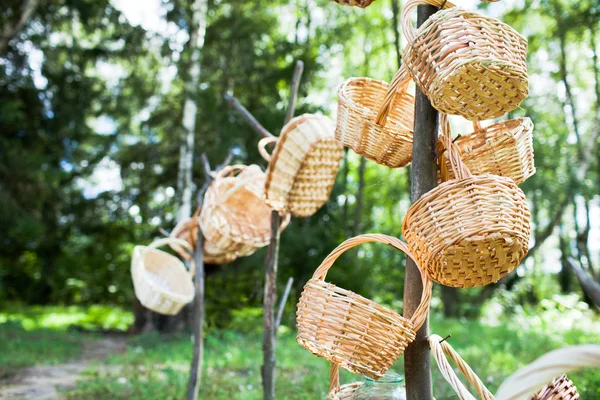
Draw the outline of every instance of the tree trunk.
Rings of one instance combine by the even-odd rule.
[[[444,317],[447,318],[455,318],[459,316],[458,314],[459,308],[458,308],[460,292],[457,288],[450,287],[442,285],[441,288],[441,298],[443,307]]]
[[[413,147],[411,199],[414,203],[424,194],[437,186],[436,148],[438,125],[438,113],[431,105],[426,96],[417,89],[415,109],[415,119]],[[427,339],[429,335],[429,324],[428,318],[417,333],[415,340],[406,349],[404,359],[407,396],[407,400],[433,400],[430,358],[430,352]],[[419,270],[413,260],[408,259],[406,267],[406,274],[404,286],[404,317],[410,317],[419,305],[423,289]],[[418,6],[418,22],[419,26],[438,10],[435,6]]]
[[[185,85],[185,96],[182,121],[183,131],[182,141],[180,147],[180,160],[177,180],[180,197],[180,203],[177,218],[178,222],[190,217],[192,210],[192,194],[193,188],[192,175],[196,122],[198,108],[197,99],[201,68],[201,55],[205,40],[206,30],[207,0],[195,0],[192,4],[192,18],[189,30],[189,38],[190,57]]]
[[[38,0],[26,0],[21,7],[21,11],[18,17],[6,23],[0,32],[0,55],[4,54],[8,46],[9,41],[27,24],[32,17],[38,5]]]
[[[360,234],[362,214],[363,203],[364,197],[364,192],[366,161],[366,157],[361,157],[359,167],[359,185],[357,193],[354,220],[353,235],[356,236]]]
[[[561,293],[567,294],[571,292],[572,288],[572,272],[569,265],[568,261],[569,255],[568,243],[568,239],[565,234],[565,233],[563,228],[561,224],[559,235],[559,248],[561,252],[561,269],[559,273],[559,284],[561,288]]]
[[[397,63],[398,70],[402,64],[401,41],[399,26],[398,22],[400,13],[399,8],[399,4],[398,4],[400,0],[391,0],[392,10],[392,25],[394,36],[394,44],[396,53]]]
[[[581,265],[576,262],[573,258],[569,258],[568,261],[570,267],[572,268],[576,275],[586,296],[588,296],[591,301],[596,307],[600,308],[600,284],[594,281],[584,270]]]
[[[186,396],[186,400],[197,400],[199,395],[199,385],[201,380],[204,342],[203,332],[203,328],[205,317],[205,276],[203,247],[204,239],[202,233],[199,231],[194,257],[195,277],[194,281],[195,297],[193,303],[193,322],[194,346],[192,363],[190,370],[190,374]]]

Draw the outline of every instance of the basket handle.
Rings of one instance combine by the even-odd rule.
[[[384,100],[378,113],[375,122],[382,127],[385,126],[393,102],[400,91],[406,91],[410,82],[410,77],[404,64],[396,73],[393,78],[391,83],[388,86]]]
[[[585,368],[600,368],[600,345],[586,344],[588,345],[569,346],[549,352],[507,378],[500,386],[496,394],[496,400],[508,400],[525,399],[536,393],[555,378],[560,376],[566,373]]]
[[[446,152],[441,159],[442,167],[446,165],[445,159],[447,158],[454,173],[456,179],[464,179],[472,176],[471,172],[462,160],[459,147],[453,142],[450,129],[450,125],[446,114],[440,114],[440,124],[442,132],[438,140],[446,150]]]
[[[428,339],[433,356],[442,374],[446,380],[452,387],[458,395],[461,400],[476,400],[473,396],[459,379],[446,357],[450,357],[458,367],[460,371],[474,387],[482,400],[494,400],[494,396],[489,391],[470,367],[451,346],[448,342],[442,340],[440,336],[433,334]]]
[[[223,177],[233,176],[243,171],[248,168],[248,166],[241,164],[236,164],[238,165],[233,165],[227,166],[218,171],[214,178],[215,180],[219,178],[225,178]]]
[[[346,251],[363,243],[376,242],[387,244],[405,253],[409,258],[416,260],[405,243],[396,237],[380,234],[364,234],[348,239],[336,247],[323,261],[314,273],[312,279],[319,280],[325,280],[328,271],[333,265],[336,260]],[[413,324],[416,331],[422,326],[427,316],[431,297],[432,283],[425,271],[417,264],[420,272],[423,286],[423,292],[421,298],[421,302],[410,319]]]
[[[277,137],[266,137],[261,139],[258,143],[258,150],[261,156],[268,162],[270,162],[272,156],[267,152],[266,147],[266,146],[271,143],[275,143],[280,139]]]
[[[328,393],[330,393],[335,389],[339,389],[340,387],[339,372],[339,366],[335,363],[331,362],[330,373],[330,382],[329,389]]]
[[[420,5],[431,5],[439,8],[440,7],[444,6],[444,9],[450,8],[455,6],[454,4],[448,1],[440,0],[408,0],[405,4],[401,16],[401,21],[403,32],[409,43],[413,42],[416,35],[416,30],[411,21],[410,15],[414,8]]]
[[[192,246],[185,240],[173,237],[168,237],[155,240],[149,245],[146,247],[150,249],[155,249],[163,246],[172,244],[181,246],[185,248],[190,254],[194,255],[194,250]],[[195,274],[195,269],[193,257],[190,263],[190,267],[188,271],[189,275],[193,278]]]

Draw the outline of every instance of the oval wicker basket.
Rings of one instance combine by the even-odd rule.
[[[171,315],[177,314],[181,308],[192,301],[194,297],[194,290],[192,279],[194,268],[187,271],[183,263],[176,257],[156,248],[164,245],[175,244],[186,248],[191,251],[191,247],[186,241],[174,238],[165,238],[154,241],[148,246],[135,246],[132,257],[131,272],[135,295],[145,307],[160,314]]]
[[[454,287],[472,287],[485,285],[495,282],[516,268],[528,252],[530,228],[530,214],[524,193],[511,179],[488,174],[472,175],[461,160],[459,148],[451,142],[447,117],[443,114],[441,121],[443,132],[440,141],[446,148],[446,155],[449,160],[456,179],[445,182],[424,195],[410,207],[403,221],[403,234],[417,261],[426,269],[430,278],[441,284]]]
[[[201,211],[201,207],[198,207],[191,218],[178,223],[169,236],[184,240],[195,250],[199,231],[199,216]],[[205,264],[211,264],[218,265],[230,263],[236,259],[236,255],[232,253],[223,252],[219,249],[213,246],[205,240],[203,248],[203,260]],[[191,253],[177,244],[171,243],[169,246],[182,258],[189,261],[193,260],[193,250]]]
[[[215,249],[219,249],[221,254],[227,253],[236,255],[237,257],[250,255],[260,248],[266,246],[269,242],[271,237],[270,218],[271,210],[264,200],[265,173],[256,165],[237,165],[235,166],[228,166],[219,171],[206,193],[200,217],[200,227],[206,240]],[[285,229],[290,219],[287,214],[282,220],[281,230]]]
[[[338,92],[338,112],[335,136],[343,145],[352,149],[358,154],[378,163],[392,168],[396,168],[405,166],[412,161],[412,147],[414,112],[415,97],[407,91],[410,79],[405,68],[401,68],[394,77],[391,84],[368,78],[350,78],[341,86]]]
[[[483,120],[501,116],[515,109],[528,96],[528,77],[526,60],[527,50],[527,40],[508,25],[496,19],[456,7],[452,3],[441,0],[408,0],[402,12],[402,24],[404,33],[409,43],[404,52],[404,62],[413,79],[430,100],[435,108],[444,113],[461,115],[470,120]],[[410,20],[410,15],[414,8],[425,3],[438,7],[444,5],[446,9],[438,11],[416,30]]]
[[[305,114],[293,119],[284,126],[279,137],[264,138],[259,143],[259,152],[269,163],[266,174],[265,191],[267,203],[275,210],[282,212],[288,212],[297,217],[307,217],[313,215],[329,198],[343,155],[343,149],[335,139],[334,134],[335,128],[331,120],[325,116]],[[265,145],[273,142],[277,143],[272,156],[267,153]]]
[[[372,4],[375,0],[332,0],[341,5],[352,6],[360,7],[361,8],[365,8]]]
[[[512,178],[518,186],[535,173],[533,146],[533,124],[530,118],[519,118],[501,122],[482,128],[478,123],[474,121],[474,131],[467,135],[458,137],[455,142],[461,152],[463,162],[474,175],[490,174]],[[449,160],[445,159],[442,163],[442,179],[447,180],[456,178],[449,165]]]
[[[410,320],[378,304],[355,293],[325,282],[327,272],[339,256],[349,249],[363,243],[378,242],[388,244],[413,258],[405,243],[396,238],[380,234],[365,234],[346,240],[328,255],[304,287],[297,308],[297,342],[315,355],[322,357],[354,373],[359,373],[372,378],[380,378],[403,352],[407,345],[414,340],[416,332],[424,322],[429,308],[432,284],[425,272],[421,270],[423,289],[421,303]]]

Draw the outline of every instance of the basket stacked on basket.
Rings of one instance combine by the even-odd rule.
[[[265,189],[266,201],[274,210],[284,213],[290,212],[295,217],[307,217],[313,215],[329,198],[343,155],[342,147],[337,143],[334,137],[334,126],[330,119],[322,115],[305,114],[293,119],[284,126],[279,137],[271,137],[262,139],[259,143],[259,152],[269,163],[266,175]],[[267,144],[273,142],[277,143],[272,155],[268,154],[265,148]]]

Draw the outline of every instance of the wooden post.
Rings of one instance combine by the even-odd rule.
[[[186,400],[197,400],[198,398],[202,369],[204,339],[203,338],[203,327],[205,319],[205,276],[203,246],[204,238],[201,230],[199,227],[198,237],[194,254],[194,262],[195,274],[194,283],[195,295],[193,303],[193,334],[194,338],[193,347],[193,357],[191,365],[186,396]],[[203,166],[205,178],[205,183],[198,193],[197,198],[198,207],[201,207],[205,193],[213,179],[213,174],[206,154],[202,154],[201,158]],[[232,152],[230,151],[225,160],[214,172],[217,172],[230,163],[232,159]]]
[[[437,185],[436,148],[438,125],[438,114],[429,101],[417,88],[415,110],[415,124],[414,128],[411,191],[411,201],[414,202]],[[404,357],[407,396],[407,400],[433,400],[430,354],[427,338],[429,334],[429,323],[428,318],[417,333],[416,339],[407,347]],[[412,259],[407,260],[404,290],[404,317],[411,317],[421,301],[422,285],[419,269]],[[418,22],[419,26],[438,10],[435,6],[418,6]]]

